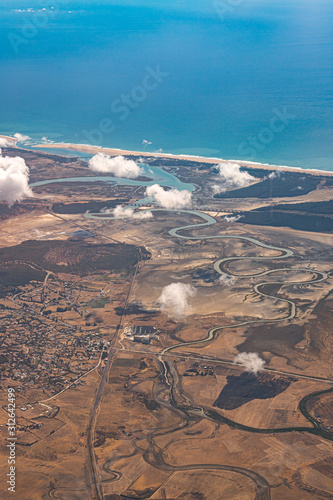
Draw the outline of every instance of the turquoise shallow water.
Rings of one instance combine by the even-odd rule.
[[[67,1],[20,0],[0,2],[0,61],[1,67],[0,90],[0,133],[9,134],[20,132],[39,140],[44,136],[58,142],[88,143],[124,149],[181,153],[265,162],[300,167],[333,170],[333,116],[332,112],[333,66],[333,2],[329,0],[247,0],[236,2],[228,0],[177,0]],[[49,5],[57,6],[53,13]],[[152,144],[143,144],[144,139]]]
[[[173,175],[160,167],[152,167],[146,164],[139,164],[143,170],[142,176],[143,175],[153,180],[150,181],[145,181],[105,176],[81,177],[54,179],[36,182],[29,185],[32,187],[56,183],[77,182],[96,182],[103,181],[115,184],[129,185],[134,186],[149,186],[157,183],[162,186],[168,186],[175,189],[182,190],[186,190],[191,192],[195,190],[195,186],[192,184],[183,182]],[[142,200],[143,204],[149,198]]]

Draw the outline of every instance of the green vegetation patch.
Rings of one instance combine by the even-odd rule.
[[[20,264],[16,265],[11,263],[10,265],[6,265],[0,269],[0,285],[5,287],[12,286],[22,286],[32,281],[36,281],[43,282],[46,274],[44,271],[32,268],[28,265]]]
[[[53,204],[52,209],[55,213],[62,214],[81,214],[89,211],[94,213],[99,212],[104,208],[108,209],[113,208],[120,204],[125,203],[129,201],[128,199],[112,199],[114,200],[96,201],[83,202],[71,203],[57,203]]]
[[[0,297],[5,297],[9,293],[15,293],[17,287],[23,286],[27,284],[32,281],[44,282],[43,281],[46,275],[44,271],[32,268],[28,265],[11,263],[11,264],[5,263],[0,269]]]
[[[225,199],[230,198],[242,198],[253,197],[265,199],[265,198],[284,197],[295,197],[307,194],[315,189],[322,180],[321,177],[313,176],[308,174],[300,175],[299,173],[285,172],[281,173],[279,172],[275,177],[265,178],[260,182],[241,188],[221,193],[214,195],[214,198],[221,198]],[[252,175],[255,175],[249,168],[247,171]],[[243,168],[242,170],[247,170]]]
[[[89,306],[92,308],[104,308],[106,304],[110,303],[110,298],[108,297],[106,298],[94,299],[87,303],[87,306]]]
[[[289,227],[296,230],[325,233],[333,233],[333,220],[331,217],[301,213],[281,211],[275,209],[275,208],[267,211],[259,211],[259,210],[240,213],[241,217],[237,222],[245,224],[279,227]]]
[[[142,259],[150,258],[144,248],[137,248],[131,245],[121,244],[96,244],[66,240],[36,241],[24,241],[19,245],[0,249],[0,264],[18,261],[24,261],[24,263],[31,263],[37,266],[50,271],[70,273],[84,276],[104,270],[114,272],[127,271],[135,266],[138,261],[138,257]],[[30,271],[27,280],[34,279]]]
[[[139,368],[141,361],[140,359],[132,358],[119,358],[115,360],[114,365],[120,367],[128,367]]]
[[[316,202],[309,202],[293,204],[278,204],[273,207],[264,207],[256,209],[262,212],[269,211],[273,209],[279,211],[293,211],[307,213],[329,215],[333,215],[333,200],[326,200],[328,201]]]

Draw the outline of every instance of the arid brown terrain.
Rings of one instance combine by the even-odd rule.
[[[133,204],[145,197],[144,185],[124,185],[111,182],[53,182],[32,187],[35,197],[9,207],[0,203],[0,282],[1,468],[0,497],[27,500],[149,499],[154,500],[304,500],[333,498],[332,322],[333,318],[332,212],[333,188],[332,178],[321,174],[282,173],[271,190],[265,171],[251,170],[257,181],[253,186],[213,198],[211,188],[217,173],[211,163],[150,158],[145,160],[194,185],[192,211],[151,209],[154,217],[146,220],[114,219],[111,212],[117,204]],[[93,176],[84,160],[11,148],[3,154],[22,155],[30,167],[30,183],[55,179]],[[161,308],[158,300],[164,287],[178,281],[196,287],[188,314],[177,320]],[[7,404],[8,387],[16,390],[16,445],[17,493],[8,494]],[[241,353],[256,353],[263,363],[257,373],[250,373],[234,359]],[[289,186],[298,178],[303,190],[296,195],[280,186],[285,174]]]

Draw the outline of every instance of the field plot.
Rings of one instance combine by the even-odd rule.
[[[324,394],[317,396],[310,400],[307,405],[307,409],[314,418],[319,422],[321,426],[331,428],[333,427],[333,393],[327,393],[329,394]]]
[[[239,475],[222,471],[218,473],[214,471],[207,470],[203,471],[198,470],[191,472],[174,472],[168,480],[150,497],[152,500],[164,498],[179,500],[196,500],[199,498],[208,498],[214,500],[219,500],[222,498],[226,500],[232,500],[236,498],[240,500],[251,500],[254,496],[254,488],[250,480],[245,477],[243,478]]]
[[[113,219],[113,207],[135,203],[144,199],[147,179],[139,178],[128,185],[117,184],[111,176],[104,183],[82,160],[26,151],[23,155],[31,168],[31,181],[52,180],[49,184],[34,187],[35,198],[14,206],[12,211],[0,206],[0,318],[1,326],[0,361],[1,387],[15,386],[17,398],[17,454],[20,471],[17,494],[21,500],[110,500],[141,499],[164,500],[322,500],[333,496],[332,456],[333,431],[332,392],[325,392],[332,388],[332,234],[247,224],[238,212],[264,214],[268,223],[274,202],[300,224],[297,208],[314,211],[313,216],[326,217],[333,197],[332,182],[319,174],[304,177],[297,197],[303,206],[299,208],[277,178],[271,197],[267,197],[267,169],[253,169],[257,181],[241,190],[212,199],[212,186],[218,173],[212,162],[145,156],[148,165],[164,167],[183,182],[193,183],[192,210],[158,210],[145,199],[139,210],[152,209],[152,219]],[[178,316],[160,300],[165,287],[175,284],[189,285],[193,293]],[[0,496],[4,499],[7,455],[2,439]],[[1,396],[0,431],[4,437],[7,416],[5,390]],[[75,182],[74,177],[96,176],[97,182]],[[300,180],[298,172],[289,172],[284,178]],[[62,177],[66,182],[56,183],[55,178]],[[177,295],[176,306],[184,297]]]

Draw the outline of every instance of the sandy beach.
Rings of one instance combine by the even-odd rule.
[[[186,155],[177,155],[144,151],[144,152],[133,151],[87,145],[73,144],[39,144],[33,147],[44,149],[58,149],[81,152],[92,154],[103,153],[112,156],[122,155],[127,156],[129,155],[139,157],[151,157],[171,159],[182,159],[210,164],[227,163],[233,163],[255,169],[259,168],[270,171],[281,170],[291,172],[295,172],[306,173],[312,175],[329,176],[333,176],[333,172],[311,169],[304,169],[296,167],[292,167],[266,164],[236,160],[226,160],[221,158],[211,157],[206,157]]]
[[[227,160],[222,158],[185,155],[178,155],[163,153],[140,151],[133,151],[80,144],[56,143],[52,144],[38,144],[33,147],[42,149],[41,150],[56,149],[92,154],[103,153],[112,156],[116,156],[120,155],[127,156],[134,156],[138,158],[151,157],[170,159],[181,159],[209,164],[230,163],[234,163],[249,168],[257,169],[258,168],[270,171],[282,170],[283,171],[305,173],[316,176],[333,176],[333,172],[325,171],[317,169],[305,169],[297,167],[292,167],[281,165],[274,165],[248,161],[234,160]],[[18,140],[10,136],[0,135],[0,138],[3,138],[11,142],[14,147]]]
[[[11,143],[11,144],[15,145],[17,141],[18,140],[14,138],[9,136],[1,135],[0,134],[0,138],[4,139]]]

